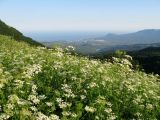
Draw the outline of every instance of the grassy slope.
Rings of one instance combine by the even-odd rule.
[[[36,41],[35,41],[32,39],[23,35],[23,34],[14,28],[9,26],[2,21],[0,19],[0,33],[1,35],[5,35],[13,37],[15,40],[19,41],[23,41],[31,45],[38,46],[44,46],[42,44]]]
[[[84,119],[92,120],[97,119],[111,120],[118,119],[160,119],[160,80],[155,76],[145,74],[147,73],[132,70],[130,63],[127,59],[120,60],[116,58],[114,63],[102,63],[99,61],[93,60],[83,57],[77,57],[64,52],[60,49],[51,50],[38,47],[31,47],[27,44],[22,42],[18,42],[10,39],[10,37],[0,36],[0,108],[0,119],[9,118],[15,120],[21,119],[22,120],[26,119],[35,120],[35,119],[42,120],[58,120],[58,117],[64,120],[69,119],[73,120]]]

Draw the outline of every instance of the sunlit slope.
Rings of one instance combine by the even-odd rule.
[[[87,58],[74,56],[58,48],[54,50],[40,47],[30,47],[28,44],[11,40],[10,37],[0,36],[0,120],[6,119],[21,120],[56,120],[60,119],[64,120],[68,119],[75,120],[96,120],[133,119],[160,119],[160,81],[157,76],[148,75],[143,72],[135,71],[131,69],[132,66],[128,60],[132,59],[128,56],[122,60],[114,58],[116,62],[110,63],[111,62],[101,63],[100,61],[90,60]]]

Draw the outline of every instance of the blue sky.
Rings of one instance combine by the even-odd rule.
[[[0,0],[0,18],[8,24],[17,28],[22,31],[112,31],[131,31],[149,28],[156,28],[156,29],[160,28],[160,0]]]

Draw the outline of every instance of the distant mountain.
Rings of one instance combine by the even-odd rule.
[[[96,40],[104,40],[115,44],[116,45],[123,45],[138,44],[145,44],[156,43],[160,42],[160,29],[145,29],[147,30],[142,30],[137,32],[125,34],[119,34],[121,35],[113,34],[107,34],[106,36],[102,37],[96,38]]]
[[[25,36],[20,32],[14,28],[9,26],[2,21],[0,19],[0,34],[3,35],[10,36],[14,38],[14,39],[18,41],[22,41],[27,43],[31,45],[40,46],[44,46],[42,44],[36,41],[35,41],[31,38]]]
[[[108,53],[112,52],[116,50],[134,51],[135,51],[143,49],[149,47],[159,47],[160,45],[160,29],[145,29],[147,30],[142,30],[137,32],[125,34],[119,34],[121,35],[115,34],[111,34],[113,33],[108,34],[105,36],[97,38],[87,39],[83,41],[81,41],[74,43],[69,43],[72,45],[76,47],[79,54],[80,53],[89,55],[90,54],[94,54],[98,53],[98,54],[102,52],[102,53],[106,52]]]

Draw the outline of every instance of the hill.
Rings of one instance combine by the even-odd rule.
[[[3,35],[11,36],[13,38],[18,41],[23,41],[31,45],[39,46],[43,46],[41,43],[37,42],[30,38],[25,36],[20,32],[14,28],[9,26],[2,21],[0,19],[0,34]]]
[[[119,34],[121,35],[113,34],[107,34],[106,36],[98,38],[96,38],[97,40],[101,39],[99,40],[105,40],[109,42],[114,43],[116,45],[124,45],[139,44],[144,44],[159,43],[160,41],[160,29],[144,29],[146,30],[142,30],[137,32],[125,34]]]
[[[58,119],[67,120],[87,120],[85,119],[93,120],[98,119],[102,120],[135,119],[160,119],[160,81],[159,76],[156,76],[132,69],[131,58],[128,56],[122,59],[118,58],[114,58],[114,61],[110,62],[101,62],[97,60],[88,60],[90,58],[74,56],[67,52],[70,48],[63,50],[59,48],[52,49],[48,49],[41,47],[34,47],[22,42],[17,42],[9,37],[0,35],[0,108],[0,119],[25,120],[23,119],[36,120],[60,120]]]

